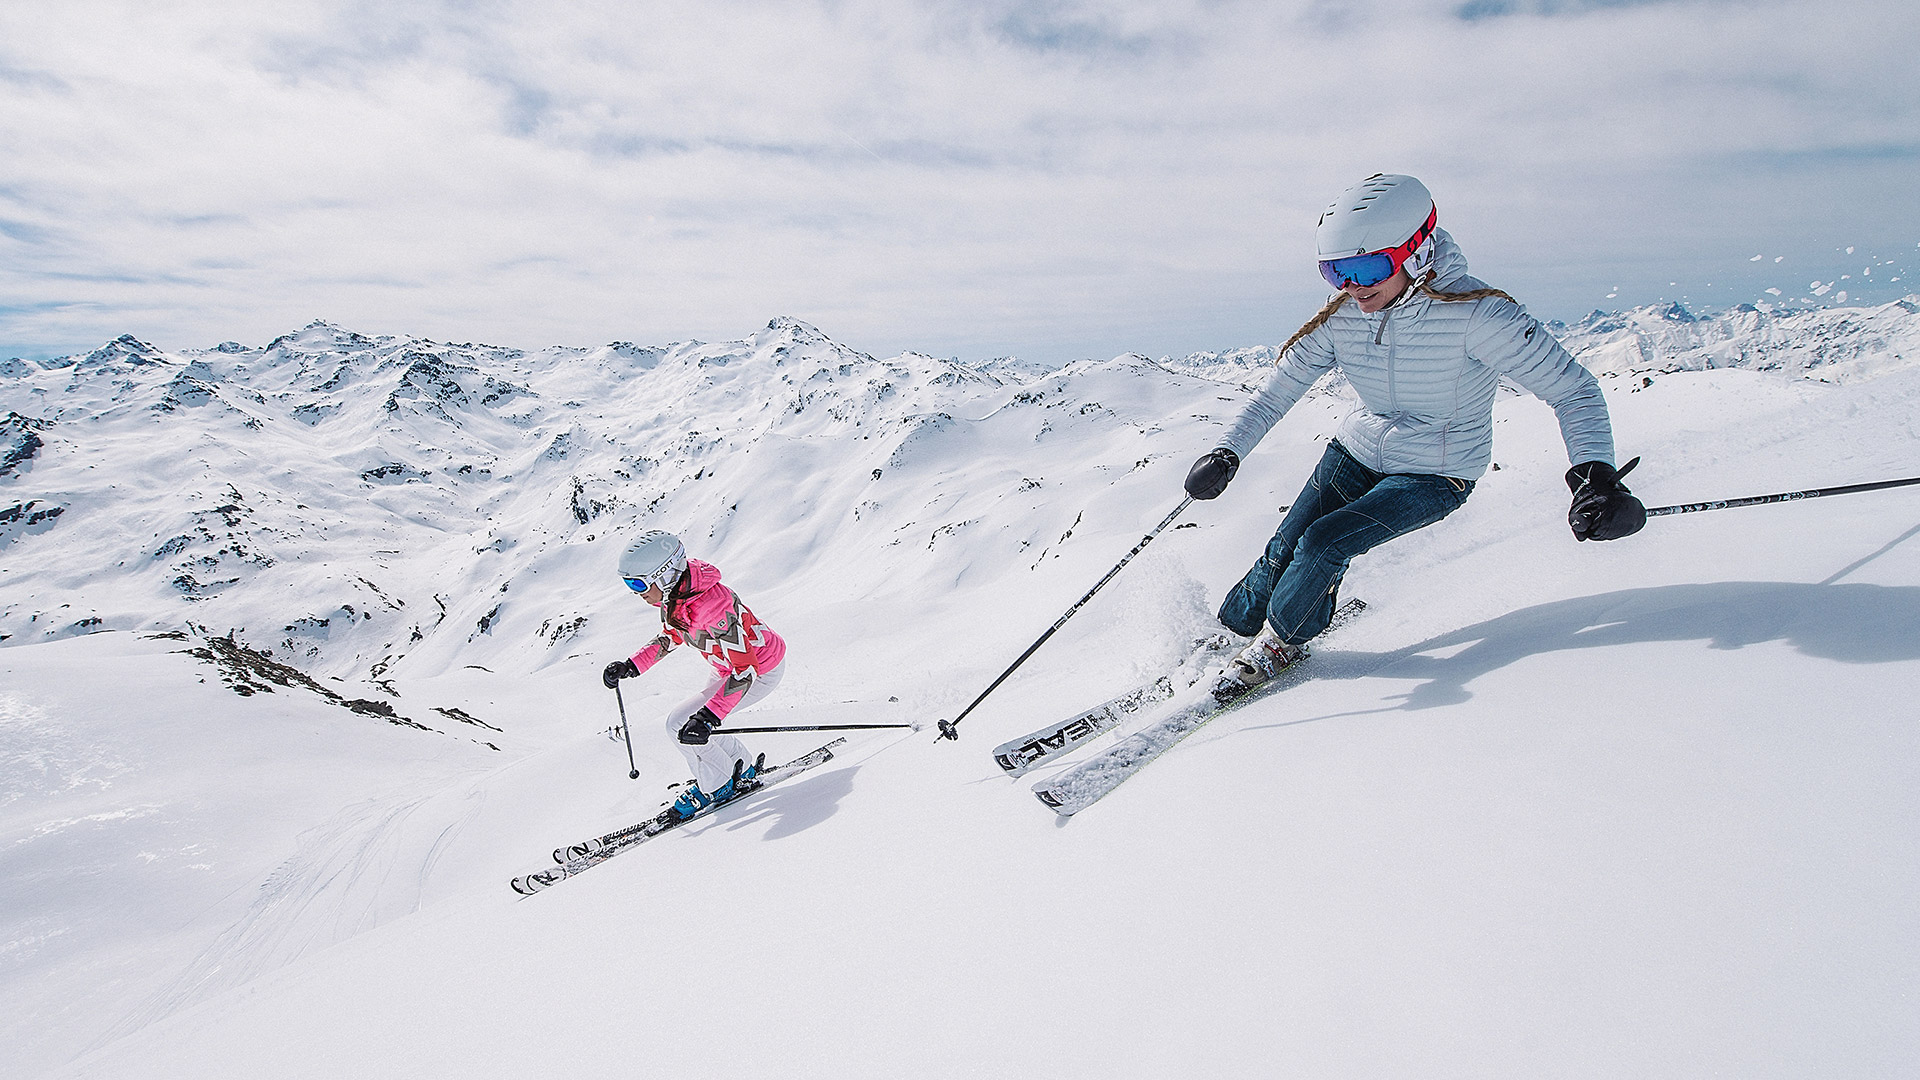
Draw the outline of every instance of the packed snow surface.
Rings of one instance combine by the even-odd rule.
[[[1920,1073],[1920,487],[1654,519],[1632,539],[1579,545],[1565,527],[1564,455],[1550,409],[1516,392],[1498,402],[1496,466],[1456,515],[1357,561],[1342,590],[1372,607],[1319,651],[1315,678],[1225,715],[1075,818],[1058,818],[998,770],[988,748],[1178,666],[1216,626],[1212,607],[1258,553],[1351,400],[1337,380],[1317,389],[1252,454],[1223,498],[1193,506],[963,723],[957,744],[933,736],[1180,501],[1180,480],[1263,378],[1272,350],[1082,362],[1060,370],[863,354],[783,318],[742,341],[538,351],[364,336],[320,322],[266,344],[174,353],[125,337],[81,357],[0,364],[0,1001],[0,1074],[25,1077],[656,1076],[1890,1076]],[[1602,375],[1634,490],[1653,506],[1920,475],[1920,299],[1874,309],[1603,312],[1557,331]],[[680,653],[623,691],[640,779],[632,782],[601,666],[644,645],[658,621],[613,575],[625,539],[654,526],[674,530],[790,642],[787,681],[737,724],[910,723],[922,728],[857,733],[829,766],[522,900],[506,880],[548,864],[548,851],[650,817],[686,770],[664,715],[707,677],[699,657]],[[832,735],[748,736],[781,761]]]

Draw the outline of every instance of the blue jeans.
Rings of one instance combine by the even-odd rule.
[[[1381,474],[1357,462],[1336,440],[1330,446],[1261,557],[1224,599],[1217,616],[1224,625],[1245,637],[1257,634],[1264,620],[1283,641],[1299,645],[1327,628],[1336,607],[1338,585],[1353,558],[1388,540],[1441,520],[1465,502],[1475,482],[1432,474]]]

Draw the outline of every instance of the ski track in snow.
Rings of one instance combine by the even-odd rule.
[[[314,950],[338,943],[417,909],[435,868],[451,842],[480,814],[485,794],[474,788],[457,797],[454,810],[423,814],[423,808],[450,800],[446,793],[395,796],[350,807],[300,838],[298,851],[265,877],[245,916],[221,932],[172,983],[110,1031],[100,1045],[283,966]]]

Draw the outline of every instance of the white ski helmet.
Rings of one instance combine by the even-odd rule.
[[[1317,258],[1323,262],[1405,247],[1409,253],[1429,236],[1437,223],[1437,208],[1427,188],[1414,177],[1396,174],[1376,174],[1342,192],[1321,214],[1316,231]]]
[[[675,535],[660,530],[651,530],[642,534],[631,543],[620,558],[619,571],[622,578],[637,591],[643,591],[647,583],[656,586],[663,593],[669,593],[688,568],[688,560],[684,546]]]

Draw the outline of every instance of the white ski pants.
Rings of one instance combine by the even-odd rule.
[[[706,745],[690,745],[679,743],[678,736],[681,726],[717,694],[726,680],[717,674],[700,694],[682,703],[667,715],[665,728],[686,757],[701,790],[710,794],[726,784],[732,777],[735,760],[751,765],[753,757],[738,737],[726,733],[724,724],[715,731]],[[745,695],[729,714],[728,721],[740,715],[742,710],[767,696],[777,687],[784,673],[784,662],[756,677]]]

